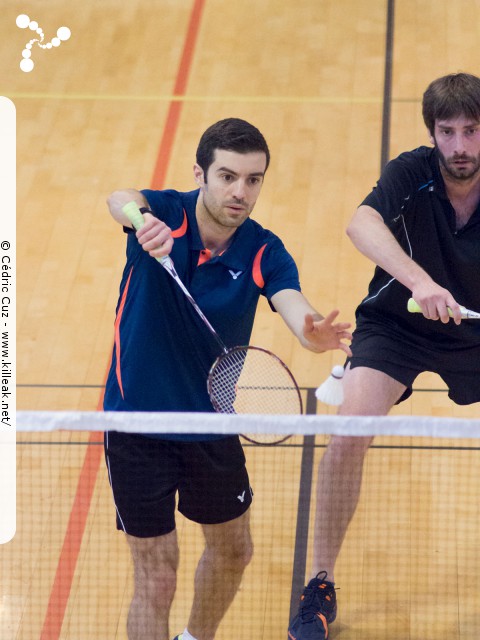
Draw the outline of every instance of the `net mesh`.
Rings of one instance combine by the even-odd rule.
[[[366,456],[360,501],[344,542],[335,571],[339,611],[330,633],[347,640],[427,640],[442,637],[471,640],[480,636],[480,573],[478,488],[480,477],[480,421],[475,419],[405,416],[342,418],[332,415],[275,416],[67,412],[20,411],[17,416],[17,532],[12,541],[0,547],[2,562],[0,637],[28,640],[63,638],[83,640],[127,639],[126,622],[133,586],[132,564],[125,538],[115,527],[115,512],[103,456],[103,429],[133,432],[178,432],[283,433],[292,436],[275,448],[243,443],[251,482],[255,495],[251,511],[251,526],[255,550],[236,597],[217,633],[217,638],[286,638],[289,618],[296,607],[300,591],[309,576],[312,559],[317,469],[332,435],[376,436]],[[170,615],[170,638],[186,627],[193,596],[194,572],[204,544],[201,528],[177,513],[176,520],[180,551],[177,592]]]

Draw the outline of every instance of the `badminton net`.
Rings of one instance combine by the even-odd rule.
[[[251,510],[251,526],[255,549],[253,560],[246,569],[239,592],[221,624],[217,637],[274,639],[287,636],[287,626],[311,570],[317,469],[333,436],[376,436],[366,456],[359,504],[344,541],[335,572],[339,616],[331,629],[347,640],[427,640],[442,637],[471,640],[480,636],[480,568],[478,487],[480,482],[480,421],[474,418],[437,418],[425,416],[341,417],[333,415],[267,416],[241,415],[18,411],[17,416],[17,527],[14,539],[2,547],[2,611],[0,618],[0,638],[92,640],[126,639],[126,620],[133,587],[132,564],[124,535],[115,528],[115,511],[103,455],[103,430],[139,433],[181,433],[257,434],[268,432],[292,436],[275,447],[255,446],[242,438],[254,498]],[[170,637],[185,629],[193,596],[194,571],[204,546],[201,528],[177,513],[176,520],[180,551],[177,591],[170,617]],[[343,474],[348,478],[352,465],[344,464]]]

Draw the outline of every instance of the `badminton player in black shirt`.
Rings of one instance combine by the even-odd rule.
[[[347,230],[348,235],[358,250],[377,265],[366,296],[356,310],[356,327],[344,378],[344,402],[339,412],[344,415],[386,415],[393,405],[406,399],[412,393],[412,384],[419,373],[430,370],[439,374],[448,386],[450,399],[463,405],[480,402],[480,322],[461,320],[459,304],[480,312],[480,78],[466,73],[457,73],[441,77],[430,84],[423,97],[423,115],[432,145],[401,154],[387,165],[376,186],[358,208]],[[328,626],[336,617],[334,566],[350,521],[354,514],[360,493],[364,457],[372,441],[369,437],[333,437],[319,466],[313,567],[310,581],[305,590],[298,614],[290,623],[289,640],[322,640],[328,637]],[[420,305],[423,314],[412,314],[407,311],[407,301],[410,296]],[[453,311],[453,318],[449,318],[448,307]]]

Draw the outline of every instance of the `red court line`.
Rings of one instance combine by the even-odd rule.
[[[93,493],[104,448],[98,445],[89,444],[80,474],[67,528],[55,575],[42,630],[40,640],[59,640],[74,576]],[[181,96],[185,93],[205,0],[194,0],[179,67],[177,72],[174,95]],[[181,112],[181,102],[171,101],[163,132],[151,186],[157,189],[163,188],[166,171],[168,166]],[[89,443],[98,442],[99,433],[90,433]],[[102,409],[103,392],[98,403],[97,411]]]
[[[170,104],[155,166],[151,183],[152,189],[160,189],[164,187],[166,173],[183,105],[181,101],[172,101]],[[183,51],[178,70],[173,95],[180,97],[184,95],[186,88],[199,28],[205,0],[195,0],[192,10]]]
[[[161,189],[165,183],[165,179],[168,166],[168,161],[170,157],[180,117],[182,106],[180,102],[171,102],[169,108],[158,155],[151,182],[152,189]]]
[[[72,507],[63,545],[58,564],[54,582],[50,595],[47,611],[42,630],[40,640],[54,640],[59,639],[68,600],[86,523],[103,451],[103,447],[88,445],[82,469],[79,478],[76,493]],[[99,433],[90,433],[89,442],[98,441]]]

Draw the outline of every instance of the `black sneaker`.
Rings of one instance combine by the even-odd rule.
[[[297,615],[292,619],[288,631],[288,640],[326,640],[329,636],[328,625],[335,621],[337,610],[336,597],[334,585],[332,582],[326,580],[328,572],[322,571],[313,579],[306,586],[300,599],[299,609]]]

